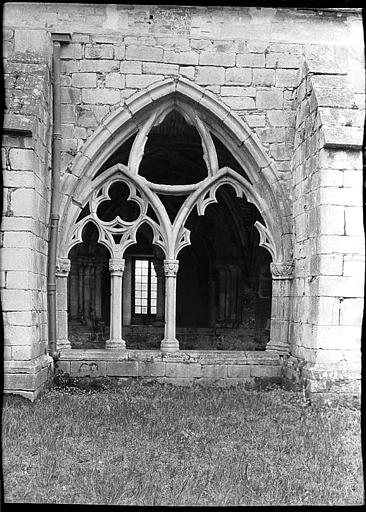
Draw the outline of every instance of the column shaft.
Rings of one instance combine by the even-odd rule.
[[[111,293],[110,338],[106,343],[106,347],[110,349],[125,349],[126,347],[125,341],[122,338],[122,280],[125,260],[120,258],[111,258],[109,261],[109,268],[111,276]]]
[[[179,260],[164,260],[165,284],[165,336],[161,343],[161,350],[165,352],[171,352],[179,350],[179,343],[176,337],[176,280],[179,264]]]

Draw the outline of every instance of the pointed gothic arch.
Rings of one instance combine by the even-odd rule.
[[[292,261],[291,227],[289,221],[291,214],[291,207],[286,192],[281,184],[273,162],[269,159],[264,148],[256,135],[241,118],[234,113],[212,93],[181,77],[177,79],[170,78],[153,84],[145,90],[137,93],[127,100],[125,104],[104,119],[98,129],[91,135],[75,158],[68,172],[64,174],[61,190],[61,227],[59,239],[59,257],[66,257],[67,247],[71,228],[81,210],[81,198],[85,196],[85,191],[91,192],[95,185],[92,181],[95,174],[119,146],[133,135],[137,133],[130,157],[130,161],[135,167],[140,157],[141,145],[152,125],[158,123],[167,112],[175,107],[187,117],[188,111],[194,118],[194,112],[200,112],[196,126],[205,143],[204,153],[207,160],[215,153],[209,149],[213,140],[206,136],[208,130],[224,143],[245,170],[250,182],[250,191],[255,199],[255,204],[261,213],[265,223],[265,228],[257,227],[262,230],[261,240],[266,246],[271,247],[273,260],[277,262]],[[209,169],[215,169],[215,162],[209,162]]]
[[[75,159],[70,172],[78,181],[68,179],[71,174],[65,174],[62,190],[64,196],[59,245],[59,257],[67,258],[69,250],[76,244],[81,242],[81,234],[86,224],[90,221],[96,225],[99,233],[99,242],[108,247],[111,253],[110,268],[116,297],[111,307],[114,312],[120,311],[121,295],[120,285],[124,267],[124,251],[132,244],[136,243],[136,232],[143,223],[149,224],[154,234],[153,243],[160,247],[165,254],[166,298],[166,326],[162,349],[169,351],[179,348],[175,335],[175,290],[179,251],[190,243],[189,231],[185,226],[186,220],[193,209],[197,208],[198,215],[204,215],[207,206],[217,201],[216,194],[221,185],[231,185],[237,197],[244,197],[256,206],[265,223],[254,222],[260,236],[260,245],[269,251],[275,273],[284,264],[291,269],[292,252],[290,238],[288,201],[274,169],[258,139],[248,126],[213,95],[185,79],[169,79],[156,84],[130,98],[125,105],[106,118],[86,143]],[[139,177],[139,169],[148,135],[153,127],[160,124],[168,113],[176,109],[190,125],[195,127],[201,139],[204,160],[207,167],[207,177],[198,183],[186,185],[166,185],[153,183]],[[130,188],[130,198],[140,206],[140,216],[133,222],[125,222],[118,216],[114,221],[104,222],[98,218],[96,211],[100,203],[108,198],[108,189],[115,181],[122,181]],[[215,135],[233,154],[245,172],[245,177],[228,166],[219,167],[216,149],[211,134]],[[99,170],[117,148],[133,135],[136,135],[130,151],[127,165],[116,164],[97,176]],[[158,196],[159,193],[169,195],[188,195],[173,222],[169,220],[168,215]],[[119,348],[125,348],[118,318],[111,329],[110,345]],[[89,215],[78,221],[80,210],[89,202]],[[154,210],[157,222],[146,213],[149,206]],[[117,234],[121,237],[117,244],[113,237]]]

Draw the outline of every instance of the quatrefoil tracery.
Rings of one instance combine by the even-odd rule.
[[[90,214],[86,216],[76,223],[69,249],[77,243],[82,242],[82,233],[86,224],[91,221],[96,225],[99,233],[99,242],[106,246],[114,257],[122,257],[127,247],[135,243],[137,231],[144,222],[151,227],[153,234],[153,243],[162,249],[167,259],[176,259],[181,249],[190,244],[190,231],[184,226],[189,215],[196,206],[198,215],[203,215],[208,205],[217,202],[216,192],[222,184],[232,185],[237,197],[243,197],[244,192],[248,201],[257,205],[259,201],[250,182],[235,171],[228,167],[219,169],[217,153],[209,130],[191,106],[182,107],[177,100],[174,104],[168,103],[155,110],[140,129],[131,148],[128,165],[117,164],[107,170],[98,178],[99,182],[88,201]],[[200,136],[203,150],[203,157],[207,167],[207,177],[198,183],[187,185],[169,185],[152,183],[139,175],[139,168],[144,152],[147,139],[151,129],[162,122],[167,115],[173,108],[181,114],[187,122],[196,128]],[[117,182],[123,182],[129,189],[128,201],[134,201],[140,207],[140,213],[134,221],[127,221],[118,216],[110,221],[101,220],[97,214],[98,207],[104,202],[111,199],[109,193],[110,187]],[[169,195],[188,195],[172,223],[158,194]],[[266,227],[256,221],[255,225],[260,234],[260,244],[269,250],[273,257],[275,253],[275,244]],[[153,220],[147,213],[150,204],[158,221]]]

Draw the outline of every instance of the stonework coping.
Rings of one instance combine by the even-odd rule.
[[[165,276],[168,277],[175,277],[177,274],[179,266],[179,260],[169,259],[165,260],[164,261],[164,268]]]
[[[281,263],[273,262],[270,265],[270,269],[272,276],[273,279],[293,279],[294,266],[294,262],[285,262]]]

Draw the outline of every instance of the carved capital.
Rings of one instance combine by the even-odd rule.
[[[164,272],[166,277],[175,277],[177,274],[179,266],[179,260],[170,260],[166,259],[165,261],[164,259]]]
[[[57,259],[56,268],[56,276],[59,277],[66,277],[68,276],[70,271],[71,265],[70,259],[66,258],[59,258]]]
[[[125,260],[122,258],[110,258],[109,261],[109,269],[111,273],[123,273],[125,265]]]
[[[291,262],[276,263],[272,262],[270,265],[271,274],[273,279],[293,279],[294,264]]]

